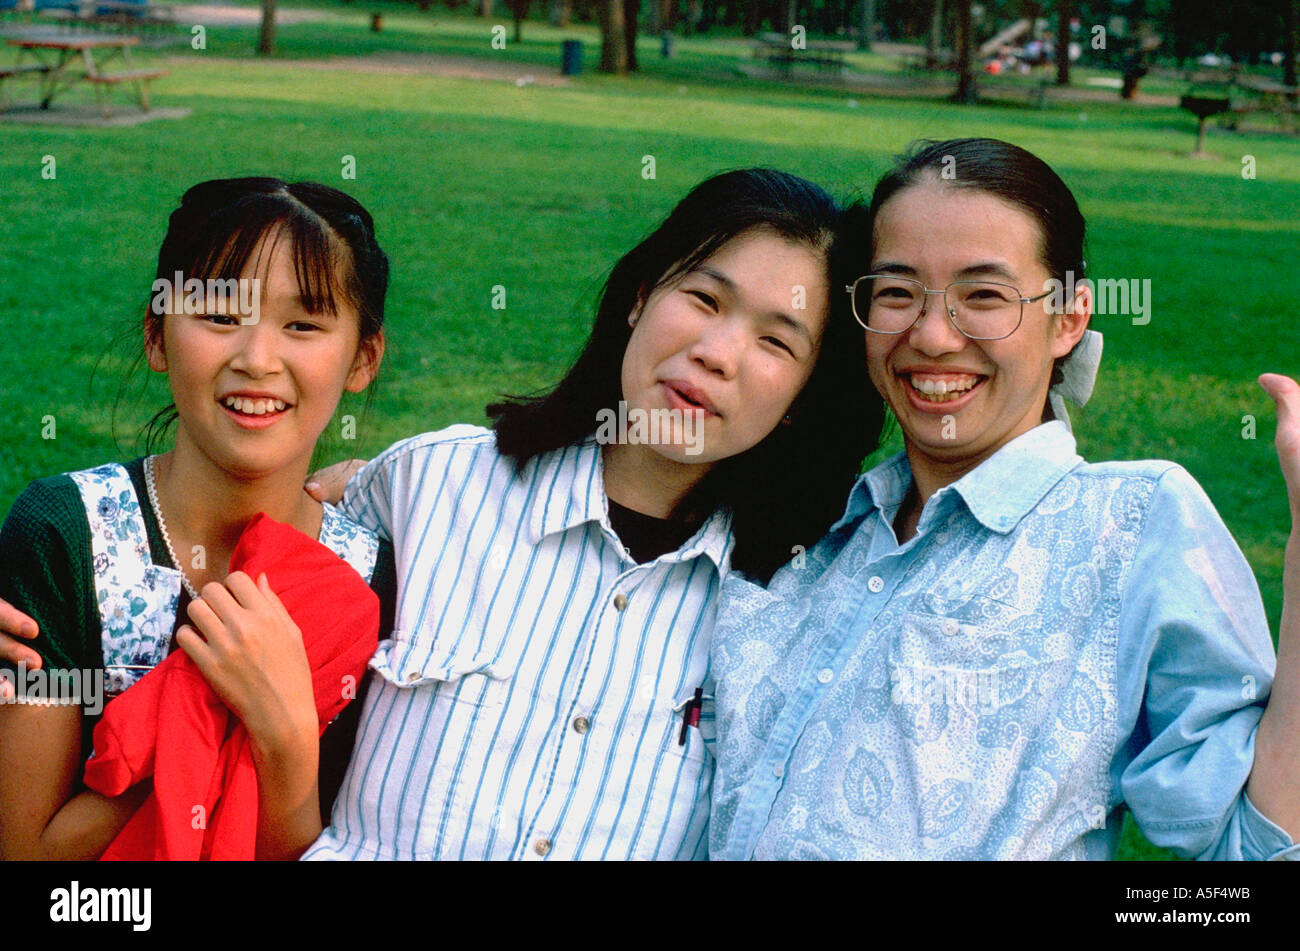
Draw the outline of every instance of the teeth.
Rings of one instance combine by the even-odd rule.
[[[938,402],[946,402],[957,398],[962,394],[971,389],[978,381],[978,377],[969,375],[954,379],[931,379],[913,373],[909,378],[913,387],[919,392],[931,400]]]
[[[252,415],[264,415],[269,412],[279,412],[287,409],[287,404],[283,401],[276,399],[257,399],[232,396],[224,399],[223,404],[237,412]]]

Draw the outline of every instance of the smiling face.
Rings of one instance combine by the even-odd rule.
[[[359,348],[359,318],[354,308],[339,299],[339,312],[311,314],[303,308],[289,240],[263,241],[252,253],[242,279],[260,277],[262,295],[258,322],[241,323],[237,314],[214,312],[198,314],[168,313],[159,334],[145,341],[150,368],[167,373],[178,415],[177,445],[188,442],[220,468],[240,479],[261,478],[295,465],[305,472],[316,442],[331,419],[343,391],[359,392],[372,380],[382,353],[382,337],[377,336]]]
[[[824,254],[765,229],[756,229],[736,236],[693,270],[654,290],[631,319],[634,327],[624,355],[621,378],[623,395],[630,410],[703,411],[695,435],[700,453],[688,454],[688,440],[676,438],[659,445],[625,448],[653,451],[673,461],[706,465],[741,453],[758,444],[778,425],[809,378],[816,360],[829,306]]]
[[[866,332],[869,376],[895,413],[903,430],[913,470],[928,466],[957,475],[970,469],[1042,421],[1054,358],[1067,354],[1087,329],[1087,302],[1081,296],[1067,316],[1050,313],[1048,299],[1024,305],[1022,325],[1007,338],[992,341],[966,339],[946,317],[941,296],[931,295],[922,319],[908,331],[893,336]],[[947,185],[931,177],[897,193],[884,204],[876,219],[870,273],[890,273],[917,280],[936,290],[958,280],[990,280],[1014,285],[1025,298],[1042,294],[1051,275],[1041,259],[1042,232],[1036,219],[1020,208],[982,190]]]

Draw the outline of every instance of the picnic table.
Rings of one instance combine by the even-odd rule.
[[[1231,97],[1232,102],[1226,121],[1230,128],[1236,129],[1242,117],[1254,114],[1274,116],[1284,130],[1289,130],[1298,112],[1297,104],[1300,88],[1286,85],[1261,78],[1238,76],[1233,84]]]
[[[138,37],[121,35],[12,37],[6,40],[7,45],[18,48],[18,59],[12,66],[0,67],[0,81],[24,73],[37,73],[41,77],[40,108],[47,109],[59,93],[81,82],[89,82],[94,86],[97,102],[103,115],[109,116],[107,95],[110,87],[128,82],[134,88],[136,100],[143,111],[149,110],[148,84],[151,80],[166,75],[166,70],[134,68],[129,51],[140,42]],[[115,72],[105,72],[102,67],[120,55],[125,69]],[[96,62],[95,55],[98,50],[102,57]]]
[[[845,55],[857,48],[854,43],[845,41],[805,41],[802,46],[797,48],[793,45],[791,36],[779,33],[762,33],[754,44],[754,57],[766,60],[768,64],[787,72],[797,63],[813,65],[821,69],[841,72],[845,64]]]

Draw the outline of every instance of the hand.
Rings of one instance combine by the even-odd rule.
[[[309,475],[304,489],[315,501],[336,504],[341,500],[347,483],[356,472],[366,464],[367,460],[353,459],[330,466]]]
[[[38,634],[38,626],[33,619],[19,611],[7,602],[0,598],[0,660],[16,665],[23,664],[30,670],[40,669],[43,661],[37,652],[21,643],[17,638],[32,639]],[[9,679],[0,679],[0,699],[12,699],[14,686]]]
[[[257,751],[269,756],[317,742],[319,727],[310,669],[300,631],[262,574],[256,584],[244,572],[235,572],[222,583],[205,584],[200,598],[189,603],[188,614],[194,626],[184,625],[177,631],[176,642],[193,660],[213,690],[244,724]]]
[[[1272,373],[1260,376],[1258,381],[1277,405],[1277,428],[1275,442],[1289,497],[1293,532],[1300,529],[1300,384],[1288,377]]]

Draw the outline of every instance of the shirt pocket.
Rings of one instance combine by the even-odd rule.
[[[376,837],[393,856],[420,859],[458,855],[467,841],[472,849],[481,846],[493,829],[487,823],[497,821],[491,810],[471,808],[491,747],[487,740],[501,723],[513,673],[496,655],[474,652],[474,641],[450,648],[435,643],[427,633],[398,630],[379,647],[369,666],[383,682],[375,704],[385,711],[380,734],[374,741],[382,747],[384,765],[364,784],[367,795],[375,798],[365,808],[380,826]]]
[[[493,708],[502,706],[512,673],[498,652],[475,652],[473,645],[442,646],[420,632],[396,630],[391,638],[381,643],[370,663],[371,668],[387,682],[400,689],[433,688],[445,693],[451,691],[455,702]]]
[[[903,732],[920,744],[945,736],[960,743],[973,741],[984,750],[1015,745],[1019,739],[1042,728],[1051,715],[1051,700],[1070,678],[1070,654],[1038,628],[1019,628],[997,620],[972,621],[982,613],[978,609],[939,615],[913,611],[904,613],[889,646],[891,704]]]

